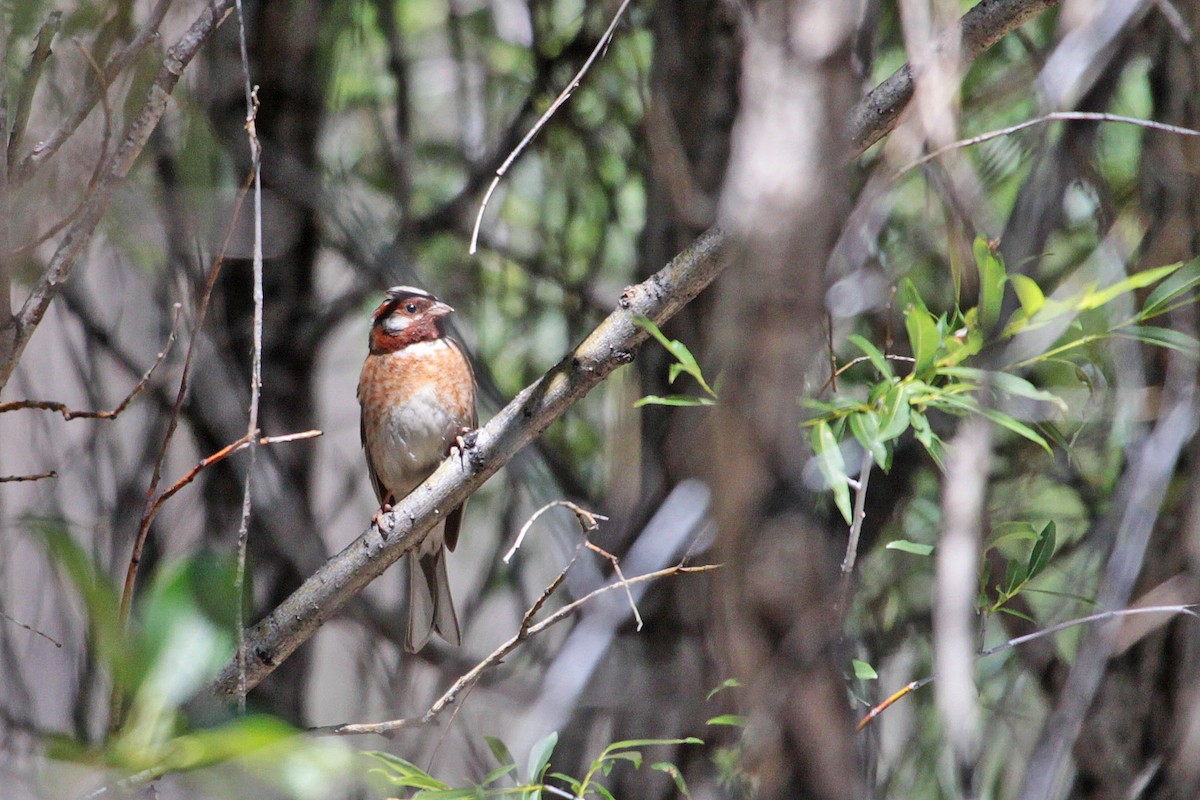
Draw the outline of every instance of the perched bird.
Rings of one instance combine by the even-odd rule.
[[[361,435],[370,476],[381,507],[374,520],[423,482],[449,453],[462,434],[477,426],[473,369],[460,344],[446,334],[443,323],[453,309],[428,292],[407,286],[389,288],[385,299],[373,314],[368,353],[356,391],[361,408]],[[460,632],[449,589],[444,549],[455,550],[466,503],[450,511],[442,524],[435,528],[409,557],[409,618],[405,647],[410,652],[421,650],[434,630],[450,644],[460,644]]]

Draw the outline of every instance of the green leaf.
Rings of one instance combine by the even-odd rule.
[[[547,767],[558,739],[558,733],[554,731],[535,743],[531,750],[528,765],[528,777],[531,782],[540,782],[543,774]]]
[[[505,767],[510,765],[515,766],[517,762],[503,741],[497,737],[489,736],[483,736],[489,748],[499,765]]]
[[[852,433],[865,450],[869,452],[876,463],[886,470],[889,465],[889,451],[880,438],[878,419],[873,411],[868,410],[849,415],[847,419]]]
[[[592,788],[599,793],[604,800],[617,800],[606,787],[598,783],[593,783]]]
[[[1194,360],[1200,359],[1200,341],[1180,331],[1167,328],[1152,326],[1130,326],[1124,328],[1114,329],[1113,334],[1118,337],[1136,340],[1146,344],[1175,350]]]
[[[1024,590],[1028,592],[1052,596],[1079,602],[1094,608],[1099,608],[1099,603],[1093,599],[1077,594],[1039,588],[1028,587]]]
[[[1027,569],[1029,579],[1033,579],[1044,570],[1049,563],[1056,546],[1056,529],[1055,522],[1051,519],[1039,534],[1036,542],[1031,552]]]
[[[651,769],[662,772],[670,776],[675,783],[677,788],[682,796],[686,798],[691,797],[688,787],[681,772],[677,766],[669,762],[658,762],[650,765]]]
[[[665,396],[649,395],[641,398],[632,405],[636,408],[648,405],[656,405],[684,407],[716,406],[717,401],[709,397],[700,397],[684,395],[673,395]]]
[[[1037,624],[1035,620],[1028,615],[1006,606],[999,606],[996,610],[1003,613],[1016,617],[1031,623]]]
[[[852,659],[851,661],[854,674],[857,680],[874,680],[878,679],[878,675],[871,665],[863,661],[856,659]]]
[[[885,356],[875,345],[865,338],[857,334],[851,334],[847,340],[859,348],[867,357],[876,370],[884,377],[890,379],[895,377],[892,368]]]
[[[1044,438],[1031,428],[1008,415],[980,405],[972,399],[952,394],[942,394],[936,399],[937,404],[959,409],[978,414],[995,423],[1037,444],[1049,453],[1050,449]]]
[[[1144,287],[1156,282],[1179,269],[1181,265],[1177,263],[1171,265],[1140,271],[1102,290],[1090,292],[1079,301],[1078,306],[1079,310],[1087,310],[1101,307],[1116,298],[1133,290]]]
[[[821,472],[834,495],[835,502],[847,524],[851,523],[852,512],[848,479],[846,474],[844,461],[837,442],[827,422],[820,420],[813,429],[812,442],[818,465]]]
[[[1020,521],[1009,521],[996,526],[993,531],[994,536],[985,548],[984,553],[994,549],[998,549],[1012,541],[1037,541],[1038,534],[1031,523]]]
[[[986,329],[992,327],[998,320],[1003,298],[1003,289],[1006,278],[1004,265],[983,238],[977,238],[973,245],[973,249],[980,280],[979,318],[981,326]]]
[[[934,550],[934,546],[910,541],[905,539],[897,539],[886,544],[885,548],[922,556],[929,556]]]
[[[745,716],[733,714],[725,714],[707,720],[705,724],[710,725],[729,726],[743,728],[747,725],[749,719]]]
[[[1162,314],[1178,303],[1196,300],[1194,296],[1190,298],[1183,297],[1200,286],[1200,262],[1194,261],[1185,266],[1165,280],[1150,293],[1138,319],[1148,319]]]
[[[620,741],[611,744],[601,753],[601,758],[605,758],[612,752],[650,746],[666,746],[686,744],[703,744],[703,740],[693,737],[680,738],[658,739],[651,738]]]
[[[1027,318],[1032,318],[1042,307],[1045,302],[1045,297],[1041,289],[1035,281],[1027,276],[1019,273],[1012,275],[1009,279],[1018,297],[1022,310]]]
[[[742,684],[737,678],[728,678],[716,687],[709,691],[706,697],[706,701],[710,700],[716,695],[722,691],[727,689],[740,687]]]
[[[915,363],[913,369],[914,373],[921,373],[932,365],[939,351],[940,337],[936,323],[930,314],[914,306],[910,305],[905,311],[905,324]]]
[[[1022,584],[1028,580],[1028,572],[1026,566],[1022,564],[1014,559],[1007,560],[1005,577],[1002,592],[1006,599],[1011,597],[1018,593]]]
[[[517,764],[513,763],[508,765],[497,767],[487,774],[481,782],[481,786],[487,786],[512,773],[515,773],[518,768]]]
[[[882,442],[887,442],[898,437],[908,430],[910,423],[910,406],[908,396],[908,388],[899,384],[890,385],[880,405],[878,438]]]
[[[626,760],[632,763],[635,768],[640,768],[643,758],[641,752],[636,750],[629,750],[606,754],[604,758],[608,763],[617,760]],[[606,776],[611,769],[611,763],[605,765]]]

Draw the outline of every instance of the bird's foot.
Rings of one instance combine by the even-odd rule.
[[[393,509],[391,502],[384,502],[378,510],[377,509],[372,518],[372,522],[379,530],[384,539],[389,535],[390,531],[388,527],[383,524],[383,515],[390,513]],[[389,501],[392,499],[389,496]]]
[[[474,447],[478,434],[478,430],[464,426],[459,429],[459,431],[455,437],[454,442],[450,445],[448,455],[458,457],[462,465],[467,452]]]

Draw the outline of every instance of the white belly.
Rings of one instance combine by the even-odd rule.
[[[372,454],[378,476],[398,500],[408,494],[434,470],[447,454],[450,445],[457,433],[459,423],[437,399],[432,388],[414,393],[406,402],[394,406],[379,420],[380,432],[378,451]]]

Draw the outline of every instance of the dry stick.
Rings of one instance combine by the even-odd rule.
[[[527,533],[535,521],[548,511],[556,507],[565,507],[572,511],[581,525],[585,534],[598,528],[598,520],[608,521],[608,517],[591,512],[568,500],[557,500],[546,504],[533,513],[521,528],[512,546],[502,558],[503,563],[509,563],[512,557],[521,546]]]
[[[620,19],[632,0],[623,0],[606,30],[584,63],[568,85],[541,116],[499,167],[484,196],[474,223],[469,250],[473,256],[477,251],[478,239],[483,216],[492,196],[500,181],[514,162],[555,113],[570,97],[594,62],[606,48],[613,36]]]
[[[1193,610],[1198,604],[1181,604],[1131,608],[1102,612],[1058,623],[1047,628],[1014,638],[995,646],[981,651],[974,656],[977,660],[1062,631],[1069,628],[1094,622],[1099,622],[1121,617],[1155,613],[1174,614],[1184,614],[1200,619],[1200,614]],[[876,706],[856,724],[856,731],[860,731],[885,710],[906,695],[929,684],[937,678],[935,673],[921,679],[910,682]]]
[[[587,548],[608,560],[612,566],[620,584],[624,585],[626,596],[636,623],[636,630],[641,631],[643,627],[643,621],[631,592],[628,587],[628,582],[623,574],[619,564],[619,559],[614,555],[592,543],[585,538],[584,544]]]
[[[87,79],[82,95],[73,111],[47,139],[37,144],[26,158],[18,166],[14,158],[9,161],[13,181],[16,186],[24,184],[44,162],[51,158],[76,131],[114,80],[148,45],[160,37],[158,28],[170,5],[172,0],[159,0],[134,39],[124,48],[110,59],[103,72],[104,79],[103,84]]]
[[[840,376],[855,365],[869,361],[869,357],[864,355],[856,357],[832,372],[830,377],[820,388],[816,394],[821,394],[826,388],[832,386],[836,392],[836,378]],[[891,354],[884,354],[885,359],[894,361],[910,363],[915,363],[915,358]]]
[[[236,0],[239,29],[240,58],[243,75],[246,107],[245,125],[251,157],[254,187],[253,296],[253,346],[250,391],[251,395],[247,427],[250,449],[249,463],[246,474],[237,543],[237,562],[234,586],[237,602],[238,709],[244,716],[246,709],[245,658],[245,642],[244,637],[245,615],[243,591],[252,500],[253,477],[257,455],[255,433],[258,428],[261,380],[264,291],[263,286],[261,155],[261,147],[256,130],[256,119],[258,108],[257,87],[252,86],[251,81],[242,0]]]
[[[60,649],[64,646],[62,643],[45,633],[35,628],[16,619],[3,611],[0,611],[0,616],[11,623],[32,633],[50,642]]]
[[[724,234],[715,229],[703,234],[672,262],[642,283],[624,290],[617,309],[555,367],[523,391],[481,429],[462,457],[447,458],[428,480],[398,503],[392,512],[383,516],[387,537],[373,526],[322,566],[307,581],[247,633],[247,684],[252,689],[357,593],[420,542],[447,511],[463,501],[503,465],[616,368],[631,361],[636,350],[649,334],[633,320],[644,315],[660,325],[680,310],[720,273],[724,265]],[[233,662],[223,669],[212,689],[231,696],[236,691],[237,667]]]
[[[855,564],[862,525],[865,518],[865,500],[874,459],[870,451],[863,451],[863,461],[855,490],[855,501],[852,520],[849,531],[846,553],[841,566],[841,593],[837,607],[839,612],[847,608],[849,597],[852,572]]]
[[[155,372],[169,353],[176,339],[178,322],[180,317],[181,304],[174,304],[174,315],[170,332],[163,348],[157,355],[155,360],[123,400],[113,410],[87,411],[74,411],[63,403],[54,401],[24,400],[0,403],[0,413],[26,409],[31,409],[55,411],[61,414],[65,420],[82,419],[97,419],[112,420],[117,418],[145,388]]]
[[[34,50],[24,74],[11,125],[11,133],[7,147],[7,163],[11,164],[15,162],[26,128],[34,96],[46,62],[51,54],[51,44],[61,25],[62,12],[55,11],[50,13],[38,33]]]
[[[540,622],[530,625],[526,624],[529,614],[518,633],[499,646],[495,651],[461,677],[420,717],[399,719],[376,723],[345,724],[311,729],[312,732],[345,735],[376,734],[390,736],[394,731],[428,724],[448,706],[454,703],[459,693],[477,683],[484,671],[498,663],[527,639],[533,637],[565,619],[591,600],[603,593],[620,588],[627,590],[630,585],[677,575],[708,572],[717,569],[720,565],[687,566],[679,564],[671,567],[605,585],[564,606]],[[546,596],[562,581],[565,569],[542,596]]]
[[[58,478],[57,471],[52,470],[40,473],[24,475],[0,476],[0,483],[15,482],[20,482],[35,481],[52,478]]]
[[[275,436],[257,437],[255,432],[249,433],[201,460],[174,484],[155,499],[150,511],[151,522],[164,503],[196,479],[203,469],[213,465],[244,449],[256,446],[286,443],[314,438],[323,435],[322,430],[314,430]]]

